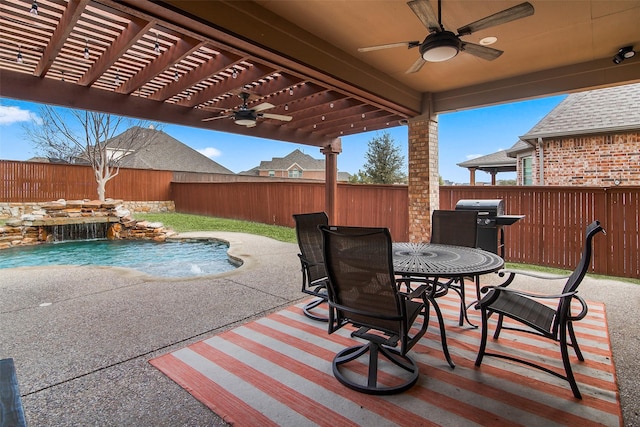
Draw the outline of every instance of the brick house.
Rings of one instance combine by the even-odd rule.
[[[283,157],[275,157],[268,161],[261,161],[260,165],[252,169],[245,172],[239,174],[246,175],[268,177],[316,180],[325,181],[325,159],[316,159],[298,149]],[[349,178],[349,174],[343,173],[338,173],[338,181],[347,181]]]
[[[508,155],[516,159],[518,185],[564,185],[589,186],[640,185],[640,84],[627,85],[577,93],[569,95],[507,151]]]

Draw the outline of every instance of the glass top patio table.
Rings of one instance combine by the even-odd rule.
[[[497,271],[503,267],[504,261],[501,257],[495,254],[481,249],[438,244],[401,242],[392,244],[394,270],[397,274],[427,276],[426,277],[450,277],[473,276],[485,274]]]

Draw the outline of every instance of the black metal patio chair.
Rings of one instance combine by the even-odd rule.
[[[481,310],[482,318],[482,337],[475,365],[480,366],[484,356],[492,356],[518,362],[539,369],[569,382],[575,398],[581,399],[581,395],[572,371],[568,347],[572,347],[579,361],[584,361],[574,331],[573,322],[583,319],[589,310],[586,302],[577,294],[577,290],[586,273],[591,260],[593,236],[600,232],[606,234],[598,220],[587,226],[582,256],[576,268],[568,278],[562,292],[557,295],[546,295],[532,294],[507,287],[518,274],[528,274],[524,272],[511,272],[508,280],[500,286],[487,286],[482,288],[483,293],[489,292],[475,306]],[[559,344],[565,374],[550,369],[532,361],[524,360],[508,354],[486,352],[488,319],[493,314],[498,314],[498,319],[493,338],[498,339],[501,330],[506,329],[530,333],[555,341]],[[505,317],[521,323],[524,327],[509,327],[502,325]],[[571,305],[573,301],[579,302],[582,310],[577,314],[572,314]],[[553,307],[543,303],[544,300],[558,300],[557,306]]]
[[[296,225],[296,229],[297,239],[300,251],[299,257],[301,262],[302,280],[302,292],[317,297],[305,306],[302,310],[307,317],[320,321],[328,321],[327,317],[312,312],[312,310],[324,302],[326,302],[327,296],[326,287],[327,279],[327,275],[323,260],[322,247],[322,236],[318,227],[322,225],[328,225],[328,218],[325,212],[314,212],[316,213],[296,214],[293,215]]]
[[[359,329],[351,333],[352,337],[365,339],[368,343],[344,349],[335,355],[332,364],[334,376],[344,385],[356,391],[371,394],[391,394],[403,392],[413,386],[419,378],[419,369],[415,361],[406,354],[427,331],[429,310],[427,293],[432,287],[425,285],[420,286],[410,293],[398,291],[393,265],[391,236],[387,228],[333,227],[322,226],[324,257],[329,279],[328,285],[329,319],[328,333],[332,334],[349,323]],[[384,361],[378,356],[382,356],[398,368],[397,382],[382,384],[378,382],[378,366]],[[358,375],[358,363],[348,364],[357,359],[368,366],[366,372]],[[418,330],[413,334],[409,334],[413,326]],[[369,352],[368,360],[360,360],[365,358]]]
[[[432,217],[432,228],[431,243],[469,247],[473,248],[477,247],[477,223],[478,211],[450,210],[434,210]],[[445,285],[450,289],[454,290],[459,296],[461,301],[460,307],[459,324],[461,327],[465,318],[471,324],[467,318],[465,292],[465,277],[450,278]],[[476,285],[477,292],[479,295],[479,275],[472,278]]]

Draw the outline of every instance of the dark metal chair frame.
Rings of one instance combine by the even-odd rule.
[[[581,395],[574,377],[569,355],[568,347],[572,347],[579,361],[584,361],[574,331],[573,322],[583,319],[589,310],[587,304],[577,293],[577,289],[585,275],[591,260],[593,237],[600,232],[606,234],[598,220],[587,226],[583,251],[579,264],[568,278],[561,294],[555,295],[541,295],[524,292],[507,287],[519,273],[527,276],[526,272],[505,271],[510,274],[506,282],[499,286],[487,286],[482,288],[482,293],[489,292],[475,305],[482,313],[482,337],[475,365],[480,366],[484,356],[492,356],[518,362],[543,371],[568,381],[575,397],[581,400]],[[492,353],[486,351],[488,319],[494,313],[499,315],[493,338],[498,339],[501,330],[506,329],[529,333],[547,338],[559,343],[565,373],[561,373],[532,362],[514,357],[506,354]],[[508,327],[503,325],[504,316],[515,320],[531,328],[525,329],[518,327]],[[571,304],[574,299],[581,304],[581,311],[576,315],[571,315]],[[558,306],[554,309],[536,299],[558,299]]]
[[[301,264],[302,278],[302,292],[317,297],[306,305],[303,309],[304,314],[309,318],[320,321],[328,321],[327,317],[313,313],[312,310],[327,301],[327,293],[326,289],[327,281],[327,274],[323,259],[322,246],[322,235],[318,227],[322,225],[328,225],[328,217],[325,212],[313,212],[315,213],[296,214],[292,215],[296,224],[296,234],[300,252],[299,256]]]
[[[334,376],[344,385],[359,392],[382,395],[400,393],[412,387],[419,379],[419,369],[415,361],[406,354],[425,333],[428,325],[429,307],[428,293],[434,288],[423,284],[408,294],[400,291],[394,273],[391,236],[387,228],[339,227],[320,226],[323,236],[324,257],[329,279],[328,284],[329,319],[328,332],[332,334],[349,323],[357,328],[350,336],[369,341],[367,343],[347,348],[337,353],[332,362]],[[386,385],[378,383],[378,360],[380,355],[405,371],[400,384]],[[361,357],[369,352],[366,384],[346,376],[344,365]],[[414,325],[419,328],[413,335],[409,334]],[[422,317],[420,327],[417,317]]]
[[[431,243],[477,248],[477,223],[478,211],[450,210],[435,210],[432,214],[432,228]],[[452,279],[445,284],[447,288],[455,291],[459,296],[461,301],[459,319],[459,325],[462,326],[465,319],[469,324],[473,326],[469,320],[467,314],[467,308],[465,292],[465,277],[450,278]],[[472,278],[475,283],[477,292],[479,300],[479,275]]]

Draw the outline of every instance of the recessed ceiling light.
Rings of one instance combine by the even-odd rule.
[[[497,42],[497,37],[491,36],[483,38],[479,42],[479,44],[484,45],[484,46],[491,45]]]

